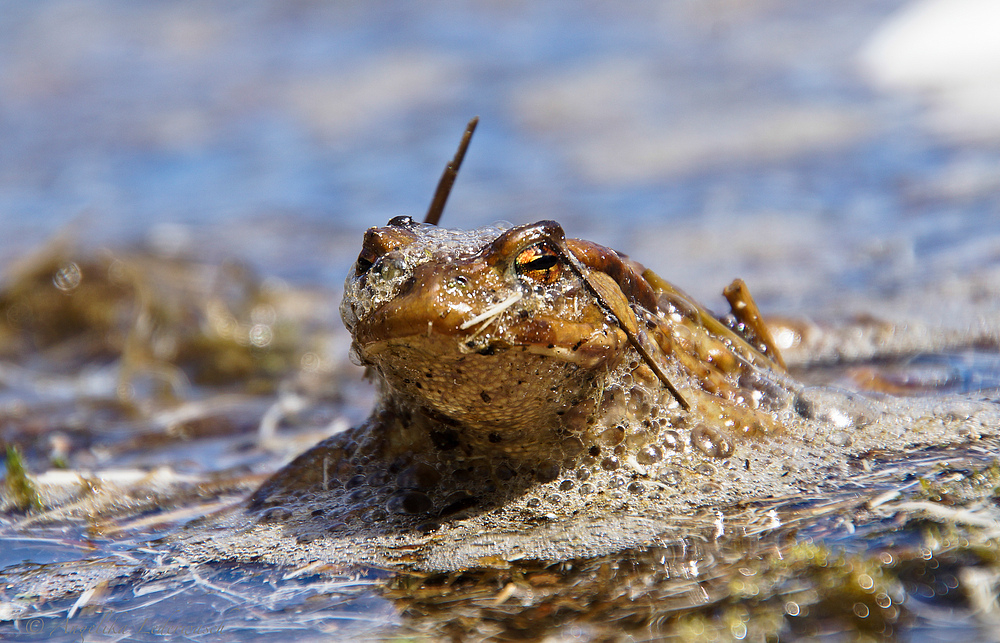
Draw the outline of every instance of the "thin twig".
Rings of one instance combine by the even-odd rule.
[[[440,219],[468,147],[479,120],[478,116],[471,119],[468,124],[455,155],[451,162],[446,167],[439,181],[433,198],[424,220],[425,224],[437,225]]]

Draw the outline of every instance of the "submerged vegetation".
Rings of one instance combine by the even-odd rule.
[[[82,258],[56,244],[16,266],[0,293],[0,356],[8,360],[42,359],[64,368],[111,362],[120,364],[121,383],[126,386],[134,379],[148,376],[173,389],[187,381],[202,385],[237,384],[255,390],[268,391],[295,366],[296,350],[302,346],[291,320],[279,318],[275,305],[280,294],[266,288],[245,266],[234,262],[217,267],[144,254],[116,254],[106,251]]]

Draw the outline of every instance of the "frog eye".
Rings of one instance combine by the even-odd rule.
[[[560,264],[559,255],[555,249],[547,242],[541,242],[522,250],[518,255],[515,262],[515,268],[518,274],[525,276],[542,283],[550,283],[555,280],[559,273]]]

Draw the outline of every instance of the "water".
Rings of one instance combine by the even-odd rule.
[[[25,361],[4,396],[5,440],[29,440],[28,462],[43,469],[56,442],[65,441],[74,467],[102,469],[167,465],[183,473],[228,481],[219,493],[233,501],[337,421],[354,422],[365,414],[370,395],[347,365],[347,343],[333,311],[344,273],[358,251],[362,230],[400,214],[420,216],[469,116],[482,118],[443,222],[456,227],[556,218],[570,234],[619,248],[718,309],[721,289],[735,276],[746,280],[765,312],[839,322],[863,314],[967,329],[996,316],[1000,293],[1000,151],[993,132],[960,135],[927,124],[935,106],[918,95],[887,92],[867,84],[857,55],[902,1],[805,4],[791,2],[634,3],[628,12],[605,3],[481,3],[459,9],[447,3],[374,2],[359,6],[316,2],[154,3],[2,0],[0,8],[0,256],[5,265],[58,234],[85,248],[143,246],[161,256],[237,261],[292,292],[309,289],[299,320],[319,334],[315,372],[336,382],[309,390],[320,407],[286,424],[284,450],[264,451],[254,441],[257,420],[274,398],[248,393],[253,401],[177,423],[196,443],[161,438],[159,408],[141,410],[142,422],[104,394],[83,401],[47,393],[51,354]],[[803,528],[818,545],[842,545],[849,558],[832,568],[828,613],[796,630],[792,593],[822,587],[817,575],[797,589],[788,571],[816,570],[807,553],[797,552],[799,567],[780,566],[794,532],[777,530],[757,549],[695,538],[672,549],[577,563],[576,572],[544,566],[428,578],[360,570],[325,570],[322,577],[269,568],[215,568],[106,586],[66,617],[78,598],[43,601],[4,637],[38,641],[33,616],[48,636],[77,640],[114,614],[133,624],[177,612],[186,624],[223,625],[233,638],[461,635],[465,616],[497,635],[601,636],[604,613],[640,639],[672,631],[693,640],[715,627],[721,639],[764,636],[767,630],[740,630],[747,609],[785,634],[833,639],[868,622],[853,606],[887,610],[855,597],[850,565],[890,570],[885,595],[911,598],[888,631],[872,629],[873,636],[939,641],[978,608],[983,615],[961,637],[990,640],[988,601],[946,611],[951,580],[922,611],[920,578],[930,575],[919,524],[894,532],[880,521],[872,529],[879,544],[911,555],[901,569],[866,556],[865,535],[828,516]],[[136,546],[154,561],[159,549],[144,526],[139,539],[107,538],[77,525],[60,534],[38,531],[5,551],[5,574],[78,561],[139,567]],[[999,381],[994,348],[878,366],[889,383],[923,391],[994,389]],[[956,577],[978,570],[988,578],[962,580],[965,588],[991,588],[992,552],[970,561],[957,535],[937,552]],[[656,597],[697,590],[659,611],[624,608],[621,596]],[[770,579],[759,604],[731,588],[751,576]],[[815,379],[857,386],[857,373],[813,372]],[[198,402],[229,392],[194,385],[183,393]],[[692,563],[711,570],[717,584],[692,582]],[[165,533],[201,514],[164,516]],[[713,607],[676,619],[675,605]],[[78,378],[107,388],[107,372]],[[164,441],[152,446],[130,436],[135,431]],[[988,449],[963,470],[989,462]]]
[[[363,10],[305,2],[202,6],[196,2],[141,8],[122,2],[5,2],[0,37],[0,140],[0,223],[5,229],[7,258],[76,221],[72,234],[96,242],[123,242],[146,238],[164,224],[180,224],[211,250],[253,258],[270,273],[336,285],[347,254],[337,239],[399,214],[422,213],[464,122],[477,113],[482,123],[445,220],[462,226],[556,218],[574,233],[641,255],[704,299],[719,289],[698,275],[712,268],[714,281],[760,274],[767,300],[787,307],[818,303],[803,284],[772,284],[764,275],[795,265],[804,282],[860,291],[881,285],[868,254],[933,270],[972,270],[982,265],[983,237],[997,239],[996,205],[989,199],[998,180],[996,148],[950,142],[923,127],[921,106],[908,96],[879,94],[859,74],[858,51],[899,2],[839,4],[837,8],[799,7],[792,3],[642,3],[626,14],[600,4],[544,3],[512,7],[488,3],[460,10],[439,3],[379,3]],[[740,238],[715,232],[714,248],[679,254],[646,252],[650,243],[680,244],[735,224]],[[981,246],[959,266],[952,263],[972,244]]]

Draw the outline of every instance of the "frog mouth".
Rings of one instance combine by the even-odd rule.
[[[511,437],[517,435],[523,440],[547,432],[538,428],[554,426],[558,413],[588,394],[595,382],[603,381],[604,369],[586,367],[571,359],[555,359],[547,347],[518,346],[496,347],[495,352],[465,352],[458,350],[456,338],[442,335],[385,339],[358,348],[362,357],[393,397],[431,417],[444,420],[455,426],[488,428],[500,435]]]
[[[438,285],[430,283],[382,305],[351,328],[359,357],[370,361],[393,360],[392,351],[404,346],[408,349],[425,348],[427,359],[447,359],[471,354],[492,355],[511,350],[552,358],[584,367],[593,367],[605,362],[621,352],[626,339],[617,327],[609,323],[605,315],[592,315],[586,319],[573,320],[549,317],[522,307],[526,292],[519,288],[512,289],[503,299],[476,312],[470,305],[452,300],[445,305],[438,297]]]
[[[407,351],[422,348],[421,352],[428,361],[452,360],[471,355],[489,356],[511,351],[550,358],[585,368],[593,368],[613,362],[622,352],[627,340],[620,330],[603,325],[536,319],[527,319],[499,333],[490,333],[482,326],[471,334],[463,332],[476,324],[471,324],[464,330],[459,327],[441,330],[438,323],[425,322],[422,331],[396,334],[384,332],[377,338],[359,333],[355,343],[363,360],[381,362],[394,360],[397,352],[404,347]],[[491,316],[480,320],[479,324],[495,323]]]

